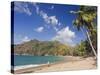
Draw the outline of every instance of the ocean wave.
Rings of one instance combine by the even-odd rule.
[[[46,64],[35,64],[37,65],[29,64],[31,65],[26,65],[18,66],[14,66],[14,70],[25,69],[25,68],[36,67],[41,66]]]

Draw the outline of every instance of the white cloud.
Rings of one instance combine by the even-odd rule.
[[[48,25],[50,22],[49,18],[47,14],[48,13],[46,13],[42,11],[40,11],[40,15]]]
[[[57,20],[56,16],[48,16],[47,13],[43,12],[44,11],[40,11],[40,15],[44,20],[47,24],[56,25],[58,24],[58,18]]]
[[[40,27],[36,29],[35,30],[35,31],[40,32],[42,32],[44,28],[45,27]]]
[[[59,41],[64,44],[68,44],[72,46],[74,45],[73,39],[75,38],[75,32],[72,31],[68,28],[70,27],[65,27],[67,28],[64,28],[59,31],[58,31],[56,36],[51,39],[53,40],[55,40]]]
[[[49,24],[49,26],[52,26],[55,31],[58,31],[58,28],[56,27],[59,23],[58,22],[58,18],[57,20],[56,16],[48,16],[47,13],[46,13],[42,11],[40,11],[40,16],[42,16],[42,17],[47,24]],[[61,23],[60,22],[60,24],[61,24]]]
[[[56,16],[50,16],[49,19],[51,24],[53,25],[57,25],[58,23],[58,18],[57,20]]]
[[[59,22],[56,16],[55,15],[49,16],[48,15],[48,14],[41,10],[40,10],[39,6],[35,3],[33,3],[33,7],[34,5],[36,9],[36,13],[40,16],[42,17],[46,24],[47,24],[53,27],[53,29],[57,31],[59,29],[56,27],[59,23]],[[51,6],[51,8],[54,8],[54,6]]]
[[[14,44],[20,44],[24,42],[27,42],[31,40],[28,36],[18,35],[20,34],[14,34]]]
[[[28,36],[26,36],[22,39],[22,43],[25,42],[31,41],[30,40]]]
[[[30,16],[31,14],[32,16],[32,13],[29,8],[28,5],[28,3],[22,2],[14,2],[14,11],[21,12],[19,13],[24,13]]]

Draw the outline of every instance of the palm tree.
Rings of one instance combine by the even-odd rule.
[[[93,6],[80,6],[80,7],[79,11],[71,11],[69,12],[77,15],[77,18],[73,21],[73,25],[75,25],[76,26],[78,30],[83,30],[81,29],[85,30],[85,32],[87,36],[89,43],[96,58],[97,58],[96,50],[94,49],[90,36],[92,36],[92,34],[95,29],[94,25],[94,21],[96,18],[97,12],[97,8]]]

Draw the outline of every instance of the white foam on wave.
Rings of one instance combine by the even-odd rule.
[[[36,67],[43,65],[46,65],[44,64],[38,64],[40,65],[36,64],[37,65],[29,64],[31,65],[27,65],[19,66],[14,66],[14,70],[25,69],[25,68]]]

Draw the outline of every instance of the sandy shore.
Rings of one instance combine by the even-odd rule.
[[[14,72],[15,74],[24,73],[31,73],[36,72],[34,73],[41,72],[51,72],[58,71],[56,72],[61,71],[75,70],[82,70],[95,69],[97,68],[96,63],[96,59],[95,61],[93,57],[84,58],[80,57],[78,57],[67,56],[63,58],[65,59],[65,60],[61,62],[51,64],[47,64],[35,67],[23,68],[24,69],[15,70]]]

